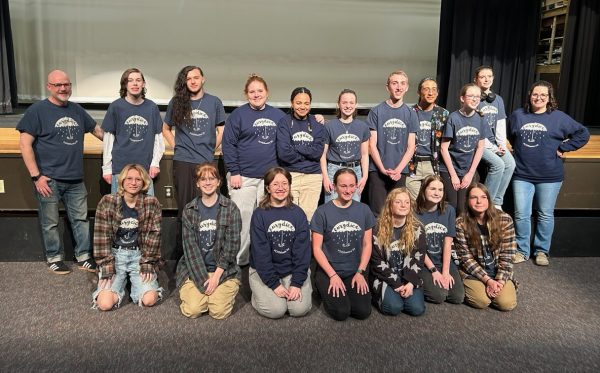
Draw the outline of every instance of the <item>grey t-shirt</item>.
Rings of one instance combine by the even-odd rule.
[[[200,220],[199,228],[197,234],[198,242],[201,249],[202,256],[206,267],[209,272],[214,272],[216,268],[216,263],[213,252],[216,237],[217,223],[217,215],[219,206],[218,202],[210,207],[205,206],[201,198],[198,198],[198,212]]]
[[[407,148],[409,133],[417,133],[419,129],[419,125],[416,113],[408,105],[403,104],[398,108],[392,108],[385,101],[371,109],[366,120],[370,130],[377,132],[377,147],[383,164],[386,169],[392,169],[398,166]],[[370,161],[370,171],[376,171],[377,169],[374,163]],[[408,174],[408,165],[401,173]]]
[[[327,156],[327,161],[340,162],[349,162],[360,161],[361,157],[361,144],[370,138],[370,131],[366,123],[358,119],[354,119],[351,123],[345,124],[337,118],[326,123],[325,127],[328,134],[326,143],[329,146]]]
[[[472,163],[477,145],[479,140],[484,139],[488,136],[489,128],[482,117],[476,113],[469,117],[463,115],[458,111],[454,111],[448,118],[443,135],[443,137],[451,139],[449,147],[449,152],[453,166],[458,176],[461,177],[467,173]],[[447,168],[443,161],[440,165],[440,170],[447,172]]]
[[[346,208],[338,207],[331,201],[318,207],[311,221],[311,230],[324,236],[323,245],[323,250],[330,264],[339,275],[340,277],[345,278],[355,274],[360,263],[360,259],[362,252],[362,242],[365,231],[373,228],[375,224],[375,219],[369,207],[362,203],[354,201]]]
[[[122,169],[126,164],[133,163],[141,164],[147,170],[149,169],[153,154],[155,135],[162,133],[162,120],[159,109],[153,101],[145,99],[141,104],[137,105],[131,104],[122,97],[113,102],[109,107],[102,124],[102,129],[106,132],[112,133],[115,137],[112,152],[112,174],[119,174]]]
[[[426,212],[418,214],[417,215],[424,227],[427,246],[427,253],[430,259],[437,268],[441,270],[442,264],[442,260],[444,241],[446,237],[456,237],[455,224],[456,213],[452,205],[447,204],[443,213],[439,209],[432,212]]]
[[[170,100],[165,117],[165,122],[169,127],[176,126],[175,139],[174,160],[183,161],[191,163],[201,163],[213,160],[216,142],[216,129],[217,125],[222,125],[225,121],[225,113],[223,105],[221,101],[218,97],[205,93],[201,99],[191,101],[192,111],[192,118],[189,123],[173,123],[172,119],[173,109],[173,100]]]

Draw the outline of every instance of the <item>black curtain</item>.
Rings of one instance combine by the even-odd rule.
[[[540,1],[506,0],[442,0],[438,56],[437,78],[440,86],[439,104],[451,111],[459,109],[459,90],[465,84],[473,81],[473,72],[478,66],[488,65],[493,67],[495,79],[492,89],[504,98],[507,116],[514,110],[523,106],[527,90],[534,80],[536,63],[535,58],[540,19]]]
[[[12,109],[17,106],[17,90],[14,57],[9,7],[8,0],[1,0],[0,5],[0,114],[5,114],[12,113]]]
[[[576,120],[588,126],[600,126],[600,95],[598,89],[600,82],[600,1],[594,0],[571,0],[569,7],[569,15],[567,21],[566,37],[563,49],[561,68],[560,85],[558,95],[559,108],[567,113]]]

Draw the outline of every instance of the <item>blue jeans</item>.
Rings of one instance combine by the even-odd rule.
[[[362,178],[361,166],[351,167],[345,167],[341,166],[328,162],[327,163],[327,171],[328,177],[331,183],[333,183],[334,176],[337,171],[342,168],[349,168],[353,170],[356,174],[358,181]],[[324,194],[325,202],[326,203],[336,198],[337,198],[337,194],[334,190],[330,195],[326,190]],[[357,188],[353,196],[353,200],[360,202],[361,198],[358,188]]]
[[[112,175],[111,186],[111,194],[116,194],[118,190],[118,174],[114,174]],[[147,190],[147,195],[152,196],[154,196],[154,192],[153,181],[154,180],[150,179],[150,183],[148,191]]]
[[[424,300],[423,288],[417,288],[413,289],[413,295],[407,298],[403,298],[395,291],[391,287],[387,286],[384,293],[381,305],[381,310],[384,314],[396,316],[403,311],[412,316],[420,316],[425,312],[426,308]]]
[[[485,180],[485,184],[491,196],[493,204],[496,205],[502,206],[504,195],[510,183],[515,167],[515,162],[511,153],[507,150],[503,156],[498,156],[493,150],[485,149],[481,160],[488,166],[488,172]]]
[[[512,182],[514,198],[516,239],[518,247],[518,251],[526,258],[530,258],[531,228],[531,223],[532,207],[535,207],[537,214],[537,222],[533,246],[535,255],[540,252],[548,255],[550,248],[554,225],[554,209],[561,186],[563,182],[545,183],[535,183],[519,180],[515,180]]]
[[[75,241],[74,253],[77,261],[82,261],[91,258],[89,223],[87,219],[87,191],[84,182],[72,183],[64,183],[52,179],[47,181],[52,193],[48,198],[35,191],[36,196],[39,202],[39,216],[42,232],[42,236],[45,248],[47,262],[51,263],[64,260],[58,227],[59,219],[59,202],[62,201],[66,211],[71,227]]]
[[[130,295],[132,302],[141,306],[141,300],[146,292],[151,291],[157,291],[160,299],[162,298],[162,293],[163,289],[159,287],[158,282],[156,277],[151,281],[144,283],[140,275],[140,262],[141,254],[140,250],[134,250],[116,249],[112,248],[112,253],[115,259],[115,269],[116,273],[113,278],[111,286],[109,290],[118,295],[118,301],[115,307],[119,307],[123,298],[128,276],[131,283],[131,288]],[[100,291],[105,290],[98,287],[93,294],[93,301],[95,302]]]

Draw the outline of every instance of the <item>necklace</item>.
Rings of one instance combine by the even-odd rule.
[[[339,119],[340,125],[342,129],[343,132],[344,130],[346,135],[347,133],[348,135],[350,127],[352,123],[352,121],[351,121],[348,123],[344,123],[340,117]]]
[[[192,112],[194,110],[199,110],[203,100],[203,97],[201,97],[198,102],[197,107],[194,107],[192,103],[192,101],[190,101],[190,104],[192,108]]]

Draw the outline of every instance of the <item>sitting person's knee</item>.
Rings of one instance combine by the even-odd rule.
[[[96,300],[96,306],[98,310],[104,311],[108,311],[112,310],[118,301],[117,295],[112,292],[108,290],[104,290],[99,293]]]
[[[158,300],[158,292],[156,291],[147,291],[143,296],[141,301],[141,305],[148,307],[154,306],[157,302]]]

